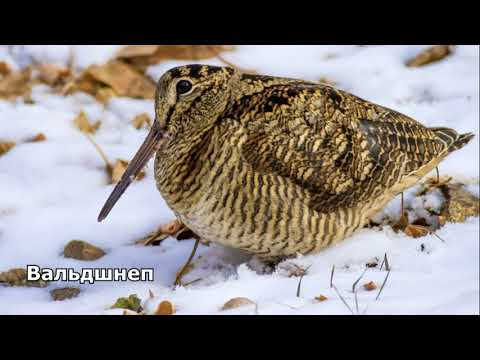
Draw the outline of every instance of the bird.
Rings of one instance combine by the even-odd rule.
[[[361,98],[327,84],[281,77],[243,73],[232,67],[192,64],[173,68],[164,73],[156,84],[155,119],[147,136],[98,216],[98,221],[105,219],[117,201],[151,157],[155,154],[154,173],[157,188],[168,206],[187,228],[204,240],[253,253],[262,260],[316,253],[343,240],[362,227],[394,197],[416,184],[450,154],[464,146],[475,136],[471,133],[461,134],[447,127],[427,127],[411,117]]]

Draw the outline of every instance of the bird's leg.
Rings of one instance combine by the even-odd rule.
[[[139,240],[137,243],[147,246],[154,244],[155,242],[159,242],[163,240],[169,236],[173,236],[182,232],[188,228],[184,225],[180,220],[176,219],[166,224],[161,226],[160,226],[158,230],[150,234],[146,237]]]
[[[174,286],[181,285],[181,280],[187,271],[187,270],[195,255],[197,249],[200,242],[200,238],[197,236],[195,236],[195,241],[194,246],[190,255],[187,261],[183,266],[180,271],[177,272],[176,278],[174,284]]]
[[[280,262],[284,261],[288,257],[282,256],[265,256],[255,255],[248,261],[247,266],[258,274],[268,274],[272,273]]]
[[[435,167],[436,173],[436,179],[437,185],[440,181],[440,179],[438,167],[439,166]]]
[[[404,196],[403,192],[400,193],[401,197],[401,214],[403,217],[404,211]]]

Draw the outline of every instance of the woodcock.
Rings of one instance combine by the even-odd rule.
[[[472,139],[473,134],[459,134],[450,128],[427,128],[412,118],[324,84],[292,79],[239,73],[234,68],[199,65],[189,65],[171,69],[160,78],[157,85],[155,105],[156,118],[147,137],[107,201],[98,218],[103,220],[134,178],[155,152],[155,175],[157,187],[167,204],[184,224],[202,239],[245,250],[266,258],[315,252],[340,241],[367,223],[370,218],[398,194],[415,184],[452,152],[462,147]]]

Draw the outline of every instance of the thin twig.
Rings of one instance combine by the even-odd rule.
[[[356,315],[355,314],[351,308],[343,297],[338,290],[335,285],[332,285],[334,290],[335,290],[337,294],[344,304],[349,310],[352,314],[352,315]]]
[[[89,134],[85,133],[83,133],[87,138],[94,146],[104,161],[106,165],[107,168],[111,168],[112,167],[108,159],[103,151],[100,147],[93,139]]]
[[[434,232],[432,232],[432,235],[436,236],[436,237],[442,241],[444,243],[445,243],[447,242]]]
[[[377,295],[376,300],[375,298],[376,302],[379,298],[388,279],[390,272],[390,270],[389,270],[384,280],[384,282],[383,282],[379,292]]]
[[[364,271],[363,272],[357,280],[353,283],[352,288],[352,292],[355,292],[355,288],[357,284],[361,279],[364,275],[368,269],[368,267],[365,267]]]
[[[384,256],[384,258],[381,264],[380,271],[382,270],[384,263],[385,265],[385,267],[386,271],[390,271],[390,268],[387,256],[387,253],[385,253]]]
[[[308,270],[311,266],[311,265],[306,268],[305,269],[301,275],[299,281],[297,288],[297,291],[296,296],[299,297],[300,297],[301,285],[302,280],[304,276],[304,274],[305,276]]]
[[[358,302],[357,291],[354,292],[355,300],[356,310],[357,316],[359,313],[359,309]]]
[[[330,288],[334,287],[333,286],[333,278],[335,269],[335,265],[332,266],[332,267],[330,279]]]

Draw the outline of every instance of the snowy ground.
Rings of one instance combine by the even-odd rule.
[[[258,314],[351,314],[330,285],[330,268],[335,265],[335,286],[355,311],[352,285],[362,272],[366,263],[387,254],[392,270],[379,300],[374,300],[379,291],[367,291],[361,287],[357,294],[360,313],[375,314],[479,314],[479,218],[471,218],[463,224],[448,224],[437,232],[446,243],[431,235],[415,239],[386,227],[381,230],[363,229],[342,243],[321,253],[289,261],[299,265],[311,267],[303,279],[300,298],[295,295],[299,278],[287,276],[281,266],[271,275],[259,275],[247,266],[249,256],[220,246],[201,247],[195,262],[195,267],[184,280],[203,279],[184,288],[171,289],[175,274],[189,255],[193,240],[180,241],[170,238],[157,247],[141,247],[133,242],[174,218],[154,186],[152,161],[148,166],[146,179],[133,183],[106,220],[100,224],[96,221],[99,210],[114,186],[107,184],[103,162],[87,139],[72,124],[73,118],[83,109],[91,119],[102,120],[102,125],[94,138],[110,158],[131,159],[148,131],[134,129],[129,122],[142,111],[153,115],[153,102],[115,97],[105,107],[87,95],[79,93],[66,97],[51,94],[49,86],[39,85],[32,91],[35,104],[13,103],[0,100],[0,140],[24,141],[42,131],[49,140],[38,143],[22,143],[0,158],[0,272],[32,264],[50,268],[115,267],[155,268],[154,282],[107,282],[79,285],[82,293],[76,298],[60,302],[52,300],[49,291],[67,284],[53,283],[46,288],[0,287],[0,314],[117,314],[123,311],[108,309],[118,297],[136,293],[141,299],[147,299],[150,289],[155,295],[154,304],[167,299],[176,304],[177,314],[221,314],[220,307],[232,297],[246,297],[257,303]],[[409,115],[430,126],[449,126],[461,132],[474,132],[477,136],[469,145],[451,156],[440,165],[440,173],[471,184],[469,189],[478,196],[479,158],[479,46],[459,46],[453,55],[440,62],[419,68],[406,68],[403,63],[426,46],[239,46],[235,52],[224,53],[224,58],[244,68],[252,68],[261,73],[316,80],[323,77],[334,81],[337,87]],[[65,64],[70,53],[70,46],[29,46],[11,50],[0,46],[0,59],[17,69],[33,61]],[[87,263],[62,257],[62,249],[71,239],[82,239],[100,247],[108,253],[99,260]],[[103,63],[119,48],[115,46],[75,46],[76,67],[83,68],[93,63]],[[368,270],[358,285],[371,281],[381,284],[387,272],[376,267]],[[157,78],[166,70],[181,62],[164,62],[148,69],[148,73]],[[397,217],[400,212],[400,200],[395,198],[385,211]],[[243,307],[227,313],[254,314],[254,307]],[[405,199],[411,205],[416,188],[408,192]],[[312,301],[319,294],[328,297],[323,303]],[[215,64],[219,61],[201,61]]]

